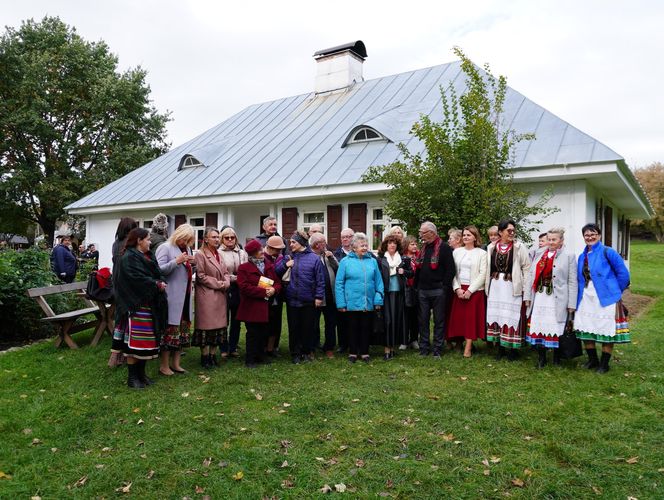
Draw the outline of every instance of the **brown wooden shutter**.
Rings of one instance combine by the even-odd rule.
[[[206,213],[205,216],[205,226],[207,227],[211,227],[218,228],[218,213],[214,212],[215,213]]]
[[[288,239],[297,229],[298,215],[297,208],[282,208],[282,236]]]
[[[604,244],[608,246],[612,246],[612,209],[610,206],[606,206],[604,210]]]
[[[338,248],[341,244],[340,233],[342,229],[341,225],[342,223],[342,205],[327,205],[327,232],[328,248]]]
[[[367,203],[359,203],[357,204],[349,204],[348,208],[349,214],[349,227],[355,230],[353,231],[366,233],[366,225]]]
[[[175,228],[176,228],[181,225],[186,223],[187,222],[187,218],[186,215],[175,215],[174,220],[176,221],[174,222]]]

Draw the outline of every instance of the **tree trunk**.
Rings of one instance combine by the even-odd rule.
[[[49,218],[45,216],[38,216],[39,224],[43,231],[46,245],[50,248],[53,246],[54,235],[55,231],[56,221]]]

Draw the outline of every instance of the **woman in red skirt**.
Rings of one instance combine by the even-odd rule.
[[[453,282],[454,294],[451,310],[449,325],[447,332],[447,340],[456,340],[465,339],[464,356],[469,359],[472,355],[472,344],[474,340],[484,338],[485,326],[485,299],[484,286],[488,264],[486,251],[481,249],[481,237],[477,228],[471,225],[464,228],[462,234],[462,240],[463,246],[454,250],[453,254],[456,267],[456,274]]]

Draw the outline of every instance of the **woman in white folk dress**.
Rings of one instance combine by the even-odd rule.
[[[589,361],[584,364],[584,368],[595,369],[599,373],[606,373],[609,369],[609,363],[615,343],[630,343],[630,335],[627,314],[621,299],[623,291],[629,287],[630,275],[621,256],[612,248],[604,245],[600,240],[602,231],[596,224],[590,223],[581,228],[586,247],[579,257],[577,265],[578,290],[577,309],[574,326],[577,337],[584,342]],[[601,360],[597,356],[596,343],[600,343],[602,347]]]
[[[577,293],[577,285],[576,258],[574,254],[567,251],[564,242],[564,228],[557,227],[549,230],[547,234],[547,243],[535,254],[524,290],[524,299],[530,319],[529,327],[526,337],[527,342],[538,349],[538,368],[543,368],[547,363],[547,349],[553,350],[553,365],[560,365],[559,339],[563,334],[569,315],[576,309]]]

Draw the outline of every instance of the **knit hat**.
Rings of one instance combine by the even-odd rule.
[[[278,236],[274,235],[276,236],[272,236],[267,239],[266,246],[268,246],[275,249],[281,249],[285,248],[285,245],[282,237]]]
[[[168,228],[168,220],[166,215],[162,213],[158,213],[153,219],[152,231],[156,232],[164,234]]]
[[[251,255],[262,249],[262,245],[260,241],[253,239],[247,243],[245,247],[245,252],[246,250],[247,254]]]

